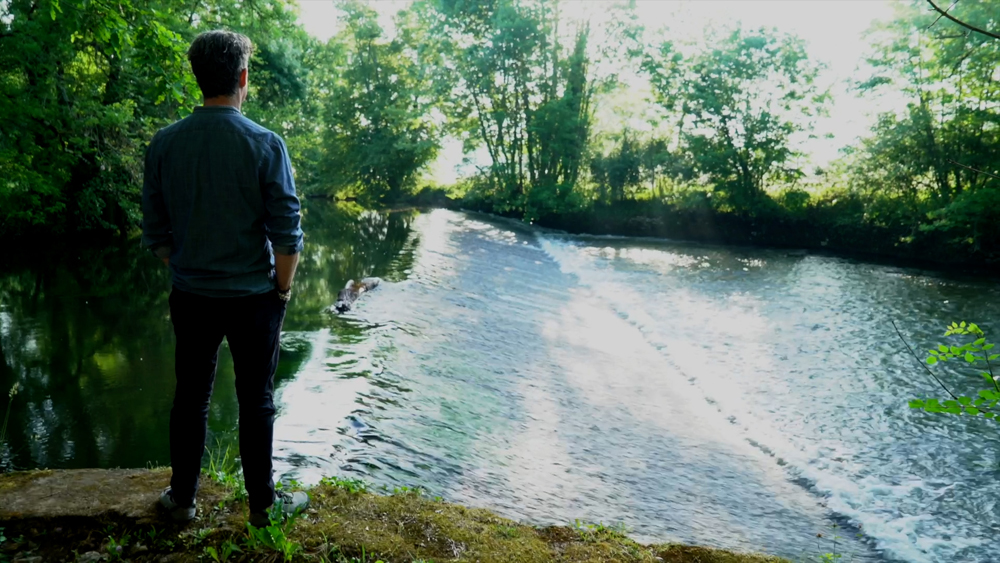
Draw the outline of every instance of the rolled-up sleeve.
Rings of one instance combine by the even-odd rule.
[[[291,255],[301,252],[303,245],[303,232],[301,228],[300,202],[296,193],[290,160],[285,144],[281,138],[274,134],[270,140],[265,150],[260,168],[262,189],[266,213],[264,224],[274,252],[278,254]]]
[[[142,246],[149,248],[158,258],[167,258],[171,255],[173,241],[171,225],[161,189],[158,160],[155,152],[156,137],[146,149],[143,180],[142,201]]]

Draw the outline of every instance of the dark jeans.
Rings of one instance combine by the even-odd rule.
[[[176,390],[170,418],[170,449],[172,472],[171,486],[175,501],[182,505],[190,505],[197,493],[202,456],[205,450],[209,406],[215,378],[219,350],[223,337],[227,338],[234,362],[236,391],[239,404],[239,446],[245,481],[251,511],[264,510],[273,503],[275,494],[272,465],[273,418],[275,411],[273,400],[273,380],[279,357],[279,339],[286,306],[274,292],[239,298],[209,298],[174,289],[169,298],[171,317],[176,338]]]

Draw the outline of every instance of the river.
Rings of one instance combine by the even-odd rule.
[[[644,542],[681,542],[771,553],[806,562],[835,550],[846,561],[995,562],[993,543],[1000,527],[998,429],[989,421],[929,414],[907,408],[908,399],[940,395],[895,335],[890,319],[920,351],[941,342],[945,323],[966,318],[988,326],[998,313],[997,281],[766,249],[720,247],[641,239],[568,236],[512,222],[449,211],[378,213],[311,203],[303,211],[307,241],[284,329],[282,360],[277,377],[276,459],[282,477],[308,483],[328,474],[359,477],[381,486],[422,486],[431,494],[537,524],[566,524],[576,520],[623,526]],[[0,445],[0,466],[10,468],[141,467],[168,464],[167,426],[173,383],[172,331],[167,308],[168,275],[162,265],[132,244],[10,266],[0,272],[0,391],[20,383],[12,403],[9,443]],[[232,360],[222,353],[210,420],[212,448],[233,443],[237,422]],[[344,281],[369,274],[386,280],[345,316],[327,312]],[[941,371],[945,379],[978,388],[965,373]]]

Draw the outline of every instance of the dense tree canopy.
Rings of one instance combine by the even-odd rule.
[[[678,41],[669,30],[644,30],[628,0],[615,4],[599,31],[562,13],[558,0],[415,0],[385,30],[372,7],[354,0],[337,0],[342,16],[339,34],[324,43],[308,35],[298,22],[296,5],[288,0],[208,0],[182,5],[164,0],[5,0],[0,11],[0,238],[42,233],[133,233],[137,224],[142,152],[155,130],[188,114],[201,99],[184,54],[191,39],[202,30],[224,27],[248,34],[255,45],[246,115],[286,137],[301,192],[355,197],[370,203],[398,202],[429,183],[426,172],[449,138],[462,141],[472,172],[449,190],[469,206],[531,220],[549,220],[636,201],[648,202],[626,213],[685,213],[687,209],[735,217],[769,217],[782,225],[809,217],[818,241],[834,236],[877,236],[896,249],[927,247],[991,260],[1000,241],[1000,88],[996,69],[1000,42],[984,32],[1000,28],[1000,13],[988,2],[958,2],[943,15],[921,0],[898,4],[896,16],[871,30],[871,53],[852,80],[859,97],[890,91],[907,96],[906,107],[879,116],[869,135],[844,151],[844,158],[823,170],[805,168],[801,145],[830,100],[816,85],[823,64],[811,58],[803,41],[772,29],[716,28],[694,45]],[[643,108],[645,123],[627,119],[597,131],[596,111],[618,95]]]
[[[327,153],[327,177],[335,187],[356,188],[368,201],[397,200],[416,182],[416,174],[432,160],[438,148],[436,129],[430,118],[431,90],[417,60],[405,41],[406,34],[388,42],[378,23],[376,11],[358,2],[343,2],[345,31],[343,50],[346,54],[345,71],[326,74],[330,92],[325,109],[324,145]],[[405,12],[398,22],[401,26],[409,25]]]
[[[252,94],[258,101],[255,118],[272,126],[272,115],[305,96],[300,45],[308,43],[308,36],[295,24],[295,14],[283,2],[197,2],[189,11],[175,2],[146,1],[16,0],[1,5],[0,49],[0,171],[0,237],[40,229],[59,231],[116,230],[124,234],[138,223],[138,202],[143,148],[155,130],[189,113],[200,97],[184,56],[189,42],[199,31],[223,25],[256,36],[274,37],[260,42],[252,64],[260,75]]]
[[[822,111],[825,96],[817,93],[814,83],[818,68],[807,56],[803,42],[794,37],[780,35],[776,30],[745,31],[738,28],[719,37],[707,37],[703,48],[686,57],[672,42],[665,42],[644,61],[643,67],[650,76],[659,101],[670,111],[681,115],[681,141],[693,156],[699,170],[738,207],[750,205],[764,195],[768,184],[790,182],[802,173],[792,165],[797,152],[791,143],[791,136],[810,127],[807,118]]]

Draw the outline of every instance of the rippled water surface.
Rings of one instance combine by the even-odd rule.
[[[908,399],[938,392],[898,341],[890,319],[922,350],[940,341],[943,324],[956,319],[976,320],[988,328],[997,314],[996,281],[767,250],[724,248],[634,239],[576,237],[535,230],[520,224],[446,211],[386,214],[360,213],[314,204],[306,209],[307,244],[286,325],[277,395],[276,454],[282,474],[309,483],[329,474],[360,476],[379,485],[423,486],[432,494],[539,524],[585,521],[623,524],[642,541],[677,541],[772,553],[803,562],[835,548],[849,561],[990,562],[1000,522],[996,426],[986,421],[929,415],[906,408]],[[0,273],[0,390],[18,380],[23,390],[13,399],[11,443],[0,447],[0,462],[11,468],[167,465],[166,432],[172,386],[172,335],[166,305],[167,276],[153,259],[130,248],[104,250]],[[223,353],[210,422],[214,444],[231,443],[237,423],[231,359]],[[348,277],[378,275],[388,281],[343,317],[325,312]],[[943,373],[950,381],[965,382],[967,374]]]

